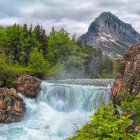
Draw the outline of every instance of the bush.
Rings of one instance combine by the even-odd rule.
[[[72,138],[68,138],[67,140],[140,140],[140,103],[139,105],[140,99],[140,93],[136,95],[130,95],[125,98],[124,101],[122,101],[120,106],[116,108],[112,103],[107,105],[104,105],[97,110],[94,115],[89,118],[91,118],[89,122],[83,126],[80,130],[78,130]]]
[[[92,116],[91,117],[90,121],[79,130],[76,133],[74,137],[67,139],[70,140],[118,140],[122,139],[127,140],[131,140],[133,139],[133,135],[131,133],[127,133],[127,131],[128,127],[132,124],[132,120],[130,119],[130,115],[117,115],[115,114],[116,110],[113,106],[113,104],[109,104],[109,105],[102,106],[102,107],[98,109],[94,115]]]

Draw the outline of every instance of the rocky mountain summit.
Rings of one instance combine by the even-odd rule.
[[[111,55],[111,56],[115,56],[122,55],[126,53],[129,47],[135,44],[139,44],[140,42],[140,34],[137,32],[135,30],[130,24],[125,23],[122,21],[120,19],[110,12],[104,12],[92,22],[89,27],[88,31],[79,38],[79,43],[80,41],[82,45],[94,46],[92,47],[100,48],[104,52]]]

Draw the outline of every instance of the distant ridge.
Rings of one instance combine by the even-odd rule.
[[[129,46],[140,43],[140,34],[129,24],[125,23],[122,21],[116,16],[110,12],[103,12],[91,23],[87,32],[78,38],[79,42],[81,42],[82,45],[87,45],[92,46],[96,48],[99,48],[105,53],[112,56],[118,56],[122,55],[128,51]]]

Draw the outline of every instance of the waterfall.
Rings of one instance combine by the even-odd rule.
[[[38,99],[40,102],[40,100],[48,103],[50,106],[59,111],[71,111],[76,109],[80,110],[89,111],[93,109],[93,107],[98,107],[101,102],[105,102],[106,104],[109,100],[109,97],[110,87],[103,87],[91,86],[75,85],[65,84],[51,83],[43,82],[42,84],[42,88],[41,93]]]
[[[92,115],[97,107],[103,102],[107,103],[109,102],[110,94],[110,86],[107,86],[109,82],[108,80],[104,80],[107,82],[106,86],[92,86],[84,85],[68,84],[60,82],[52,83],[51,83],[47,81],[43,81],[41,87],[41,91],[37,99],[28,99],[22,96],[24,98],[24,102],[26,103],[27,110],[26,114],[24,118],[21,122],[17,123],[7,124],[0,124],[0,140],[19,140],[17,139],[24,140],[63,140],[67,137],[72,136],[75,131],[76,130],[81,127],[84,123],[88,121],[90,115]]]

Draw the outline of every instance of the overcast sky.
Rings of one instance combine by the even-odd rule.
[[[90,23],[102,12],[106,11],[110,11],[111,12],[117,16],[122,20],[125,22],[132,24],[133,27],[139,32],[140,32],[140,0],[0,0],[0,25],[10,25],[15,23],[24,24],[24,23],[36,25],[37,23],[42,24],[45,29],[49,33],[50,30],[52,26],[54,26],[58,29],[62,27],[62,26],[66,28],[71,34],[76,33],[77,33],[78,36],[86,32],[88,28]]]

